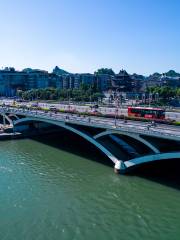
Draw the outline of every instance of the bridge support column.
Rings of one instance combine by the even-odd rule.
[[[3,114],[3,124],[4,128],[6,124],[5,118],[5,114]]]
[[[124,172],[126,167],[125,166],[123,162],[124,161],[118,160],[115,162],[114,168],[114,172],[117,174]]]

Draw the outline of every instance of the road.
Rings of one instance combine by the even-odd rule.
[[[81,113],[84,112],[92,112],[96,109],[91,109],[90,106],[84,106],[72,104],[60,104],[56,103],[54,104],[39,102],[38,105],[39,106],[43,108],[47,108],[48,109],[52,106],[56,107],[58,109],[67,111],[71,110],[71,111],[75,110]],[[102,114],[113,115],[115,114],[119,116],[122,115],[126,116],[128,115],[127,108],[118,108],[118,112],[117,109],[114,107],[100,107],[96,110]],[[180,112],[168,111],[164,113],[166,114],[165,115],[166,119],[172,119],[170,120],[180,121]],[[13,104],[13,100],[9,100],[5,99],[0,101],[0,104],[4,103],[5,104],[11,105]],[[26,102],[24,103],[19,103],[17,104],[21,106],[24,105],[30,106],[35,103],[33,102]]]
[[[180,112],[172,112],[168,111],[165,113],[165,117],[171,119],[175,120],[180,122]]]

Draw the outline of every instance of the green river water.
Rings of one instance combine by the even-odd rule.
[[[135,175],[124,176],[114,174],[112,167],[93,161],[88,158],[38,141],[27,139],[22,140],[4,141],[0,141],[0,240],[47,240],[66,239],[91,240],[95,239],[146,240],[176,240],[180,240],[180,191],[177,187],[173,187]]]

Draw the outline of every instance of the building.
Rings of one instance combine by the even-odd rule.
[[[17,71],[13,68],[8,68],[8,67],[0,71],[0,96],[5,96],[9,97],[16,96],[18,90],[23,90],[51,88],[68,89],[79,89],[83,84],[86,90],[91,86],[93,90],[106,91],[111,90],[115,92],[121,92],[121,96],[124,92],[137,97],[137,93],[141,94],[140,95],[146,91],[147,87],[156,86],[169,86],[175,88],[180,88],[180,74],[173,71],[170,71],[164,74],[155,73],[147,77],[141,75],[135,74],[129,75],[125,70],[121,70],[118,74],[100,73],[96,72],[95,74],[84,73],[80,74],[72,74],[65,71],[56,67],[53,73],[49,73],[43,70],[27,68],[22,71]]]
[[[87,73],[83,73],[85,74],[80,74],[80,84],[90,85],[94,84],[96,77],[95,79],[95,75]]]
[[[34,70],[28,73],[28,79],[26,83],[26,89],[30,89],[43,88],[47,88],[49,85],[49,75],[47,71],[38,70]]]
[[[25,90],[25,87],[28,76],[26,73],[17,71],[16,72],[14,68],[5,68],[4,70],[0,70],[0,95],[3,96],[11,97],[16,95],[17,90]]]
[[[97,74],[96,77],[97,86],[98,90],[102,91],[106,91],[110,89],[111,87],[112,76],[108,74]]]
[[[133,74],[131,75],[132,83],[132,92],[138,93],[139,92],[144,92],[145,88],[144,89],[144,84],[146,80],[144,76],[143,75]]]
[[[119,74],[116,74],[115,78],[112,79],[112,88],[115,89],[119,89],[119,91],[124,92],[128,92],[132,91],[133,86],[132,82],[133,82],[131,77],[126,71],[122,69],[123,70],[120,70]]]
[[[49,76],[48,85],[49,87],[62,89],[63,87],[63,81],[62,76],[59,76],[53,73],[50,73]]]
[[[69,89],[70,77],[69,75],[62,75],[62,88],[65,89]]]
[[[81,84],[81,79],[80,74],[74,74],[74,87],[75,89],[79,89]]]
[[[70,89],[74,89],[74,75],[70,75],[69,78],[69,87]]]
[[[11,97],[16,95],[18,90],[24,90],[22,91],[33,89],[38,89],[50,87],[58,88],[62,88],[62,77],[60,77],[55,74],[50,74],[46,71],[36,70],[21,71],[17,71],[16,72],[14,68],[5,68],[4,70],[0,70],[0,95],[2,96]]]

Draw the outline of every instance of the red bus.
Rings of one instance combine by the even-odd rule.
[[[165,110],[160,108],[143,107],[128,107],[128,116],[132,117],[136,117],[150,119],[165,119]]]

